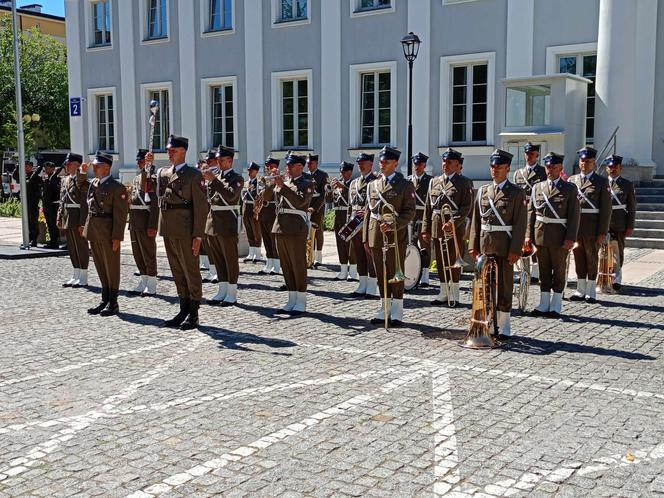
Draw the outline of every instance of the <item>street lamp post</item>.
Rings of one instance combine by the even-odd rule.
[[[421,41],[418,36],[411,32],[401,40],[401,42],[405,58],[409,65],[408,107],[408,123],[407,152],[408,156],[407,169],[408,175],[412,175],[412,157],[413,153],[412,146],[412,96],[413,92],[412,88],[413,84],[413,64],[418,54]]]

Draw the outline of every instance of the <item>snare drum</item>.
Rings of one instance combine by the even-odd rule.
[[[364,213],[365,212],[361,211],[354,214],[350,219],[340,230],[338,234],[339,238],[345,242],[349,242],[362,228],[363,223],[364,219]]]
[[[404,288],[406,291],[410,291],[416,288],[420,280],[422,272],[422,261],[419,248],[413,244],[409,244],[406,249],[406,251],[403,268],[404,274],[405,275]]]

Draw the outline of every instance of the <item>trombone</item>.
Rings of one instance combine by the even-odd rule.
[[[396,219],[393,211],[391,205],[384,205],[381,210],[381,222],[392,225],[393,238],[393,242],[390,242],[387,232],[382,233],[383,240],[382,249],[383,285],[383,299],[384,321],[384,327],[387,331],[389,327],[389,309],[388,284],[397,284],[402,282],[406,279],[401,266],[401,259],[399,254],[398,235],[396,224]],[[387,259],[389,250],[393,248],[395,255],[395,272],[394,277],[388,280],[387,275]]]
[[[441,237],[438,238],[443,266],[441,270],[446,291],[448,303],[448,307],[455,307],[457,303],[452,295],[453,269],[458,268],[462,268],[464,264],[460,254],[458,240],[453,218],[453,208],[448,204],[444,204],[441,209],[441,216],[444,226],[446,218],[449,217],[449,221],[452,225],[452,229],[451,234],[443,229]],[[453,241],[456,256],[456,260],[453,264],[451,260],[450,244],[450,240],[454,240]]]

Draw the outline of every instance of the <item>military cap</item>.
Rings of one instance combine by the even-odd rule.
[[[286,158],[286,163],[287,165],[292,164],[300,164],[304,165],[306,164],[306,160],[305,156],[290,153]]]
[[[462,153],[458,151],[451,148],[448,148],[447,150],[443,152],[441,156],[443,160],[454,160],[461,161],[463,160],[462,155]]]
[[[401,154],[401,150],[388,146],[384,146],[379,155],[379,160],[399,160]]]
[[[43,164],[44,167],[46,168],[55,167],[55,164],[51,161],[45,161]]]
[[[275,167],[279,167],[280,163],[280,159],[269,156],[266,160],[265,163],[266,165],[270,165],[271,164],[277,166]]]
[[[308,154],[307,159],[309,161],[314,161],[318,162],[319,160],[319,155],[317,154]]]
[[[112,166],[113,161],[113,157],[109,154],[102,151],[97,151],[95,155],[95,158],[92,163],[94,165],[106,164],[107,165]]]
[[[362,152],[357,156],[356,161],[356,162],[369,161],[373,162],[374,160],[374,154],[370,154]]]
[[[412,161],[414,164],[421,163],[426,163],[430,157],[421,152],[419,152],[413,156],[412,157]]]
[[[533,144],[529,141],[524,147],[524,152],[528,153],[529,152],[537,152],[539,153],[541,149],[541,145],[539,144]]]
[[[597,154],[597,150],[592,147],[588,146],[585,146],[577,152],[579,158],[582,159],[592,159],[596,158]]]
[[[65,158],[64,163],[70,162],[74,162],[83,163],[83,159],[82,155],[77,154],[69,152]]]
[[[605,158],[603,162],[604,166],[607,166],[622,165],[623,157],[618,155],[613,154]]]
[[[236,151],[232,148],[221,145],[219,145],[217,150],[216,153],[216,157],[234,157]]]
[[[545,156],[543,160],[544,161],[544,165],[547,166],[558,164],[563,164],[564,160],[564,155],[557,154],[556,152],[551,152]]]
[[[144,160],[148,151],[147,149],[138,149],[136,156],[136,161],[139,161]]]
[[[170,135],[167,144],[167,148],[181,148],[188,149],[188,145],[189,141],[188,138],[176,136],[174,135]]]
[[[215,148],[209,148],[204,154],[204,160],[208,161],[216,158],[217,149]]]
[[[339,170],[340,172],[347,171],[353,171],[354,167],[354,164],[346,161],[344,161],[340,163]]]
[[[499,149],[495,149],[490,158],[490,165],[502,165],[504,164],[511,165],[513,154],[506,151]]]
[[[247,170],[254,170],[259,171],[260,169],[260,165],[252,161],[248,166]]]

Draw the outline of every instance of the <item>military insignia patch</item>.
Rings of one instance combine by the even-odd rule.
[[[127,193],[123,192],[120,194],[120,198],[123,200],[127,199],[126,198],[126,194]]]
[[[203,190],[205,190],[205,182],[202,178],[199,183],[200,188]]]

